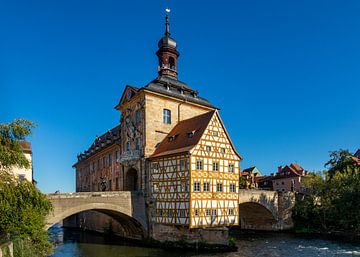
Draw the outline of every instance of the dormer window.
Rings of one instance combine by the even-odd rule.
[[[163,123],[166,124],[171,124],[171,111],[167,109],[163,109]]]
[[[194,135],[196,131],[195,130],[187,133],[188,137],[188,138],[192,138]]]
[[[171,142],[175,140],[177,136],[178,135],[173,135],[168,137],[168,141]]]

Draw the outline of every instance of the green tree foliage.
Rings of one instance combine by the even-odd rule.
[[[15,166],[24,167],[29,167],[29,163],[23,153],[19,141],[24,140],[26,136],[31,135],[31,129],[35,126],[32,122],[22,119],[18,119],[10,123],[0,124],[0,235],[5,235],[15,242],[15,249],[22,249],[17,252],[17,256],[46,256],[51,253],[52,247],[48,239],[48,234],[45,228],[45,218],[52,208],[51,204],[46,197],[46,195],[42,194],[31,182],[18,180],[10,173],[11,167]],[[26,255],[21,254],[26,252]]]
[[[17,119],[10,123],[4,123],[0,124],[0,170],[9,170],[11,167],[16,166],[27,168],[29,167],[29,163],[23,154],[20,141],[24,141],[27,136],[31,135],[31,129],[35,127],[34,123],[30,121],[23,119]]]
[[[326,164],[328,171],[324,172],[324,176],[317,174],[312,174],[305,179],[304,184],[307,193],[304,195],[298,195],[294,211],[294,220],[298,229],[312,232],[337,231],[342,231],[360,233],[360,168],[353,159],[353,155],[348,150],[338,150],[330,153],[330,159]]]

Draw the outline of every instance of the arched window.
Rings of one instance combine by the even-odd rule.
[[[169,57],[168,61],[169,67],[170,69],[175,70],[175,59],[173,57]]]
[[[163,109],[163,123],[167,124],[171,124],[171,111],[167,109]]]

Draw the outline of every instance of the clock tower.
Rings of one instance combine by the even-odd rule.
[[[158,57],[159,62],[158,63],[158,72],[159,76],[167,76],[172,78],[177,79],[178,74],[177,65],[177,58],[179,57],[179,53],[177,50],[177,45],[176,41],[172,38],[170,36],[169,21],[169,17],[170,16],[166,15],[166,24],[165,22],[166,27],[164,36],[159,40],[158,45],[159,50],[155,53]]]

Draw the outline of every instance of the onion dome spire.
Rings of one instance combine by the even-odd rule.
[[[177,69],[177,58],[179,57],[179,53],[176,48],[177,48],[176,40],[170,37],[170,26],[169,17],[170,9],[168,8],[166,9],[165,26],[165,32],[163,37],[159,40],[158,45],[158,50],[156,54],[159,60],[158,70],[159,76],[168,76],[177,79],[178,74]]]

